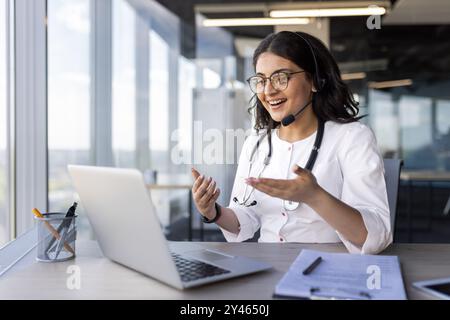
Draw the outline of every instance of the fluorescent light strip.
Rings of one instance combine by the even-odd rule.
[[[202,23],[204,27],[220,27],[243,26],[252,26],[275,25],[302,25],[307,24],[311,21],[307,18],[283,18],[279,19],[269,18],[234,18],[232,19],[205,19]]]
[[[355,8],[341,8],[319,9],[313,9],[291,10],[272,10],[270,13],[270,17],[277,18],[306,17],[324,17],[347,16],[360,16],[383,15],[386,13],[386,9],[384,7],[372,6],[371,7]]]
[[[404,79],[402,80],[397,80],[378,82],[369,82],[368,84],[369,88],[376,89],[390,88],[393,87],[409,86],[413,84],[413,81],[410,79]]]
[[[356,73],[350,73],[342,74],[341,76],[342,80],[346,81],[353,80],[357,80],[366,78],[366,73],[364,72],[358,72]]]

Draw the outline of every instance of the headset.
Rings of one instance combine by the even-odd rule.
[[[297,36],[303,40],[307,45],[312,55],[315,70],[312,76],[313,78],[314,91],[315,93],[319,92],[323,89],[326,84],[326,79],[320,77],[320,74],[318,65],[316,55],[312,46],[310,42],[303,36],[296,32],[284,31]],[[283,126],[287,126],[294,122],[297,116],[303,112],[312,102],[312,100],[306,103],[299,111],[294,114],[290,114],[283,118],[281,122]]]
[[[320,77],[319,67],[318,64],[315,52],[310,42],[303,36],[298,32],[286,31],[297,36],[303,40],[307,45],[312,55],[314,63],[315,71],[313,75],[313,81],[316,91],[319,92],[325,87],[326,83],[326,79]]]

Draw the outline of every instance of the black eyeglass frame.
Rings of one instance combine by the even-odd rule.
[[[292,77],[292,75],[307,72],[304,70],[300,70],[302,71],[289,72],[291,71],[277,71],[272,74],[268,77],[265,77],[261,75],[255,75],[250,77],[246,80],[249,86],[251,91],[256,94],[258,94],[264,92],[264,90],[260,92],[256,92],[259,90],[253,90],[250,81],[255,78],[259,78],[264,80],[263,90],[266,86],[267,82],[268,79],[274,89],[282,91],[287,89],[289,82],[289,81]],[[272,80],[275,75],[279,75],[280,74],[284,74],[287,76],[287,80],[286,87],[282,89],[278,88],[273,84]]]

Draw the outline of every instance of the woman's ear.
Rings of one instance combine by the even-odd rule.
[[[316,94],[317,90],[315,86],[314,81],[311,77],[310,82],[311,86],[311,90],[314,94],[315,92]]]

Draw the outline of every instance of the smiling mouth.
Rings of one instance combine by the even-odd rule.
[[[279,99],[277,100],[267,101],[271,109],[271,110],[275,110],[281,108],[281,106],[288,100],[286,99]]]

